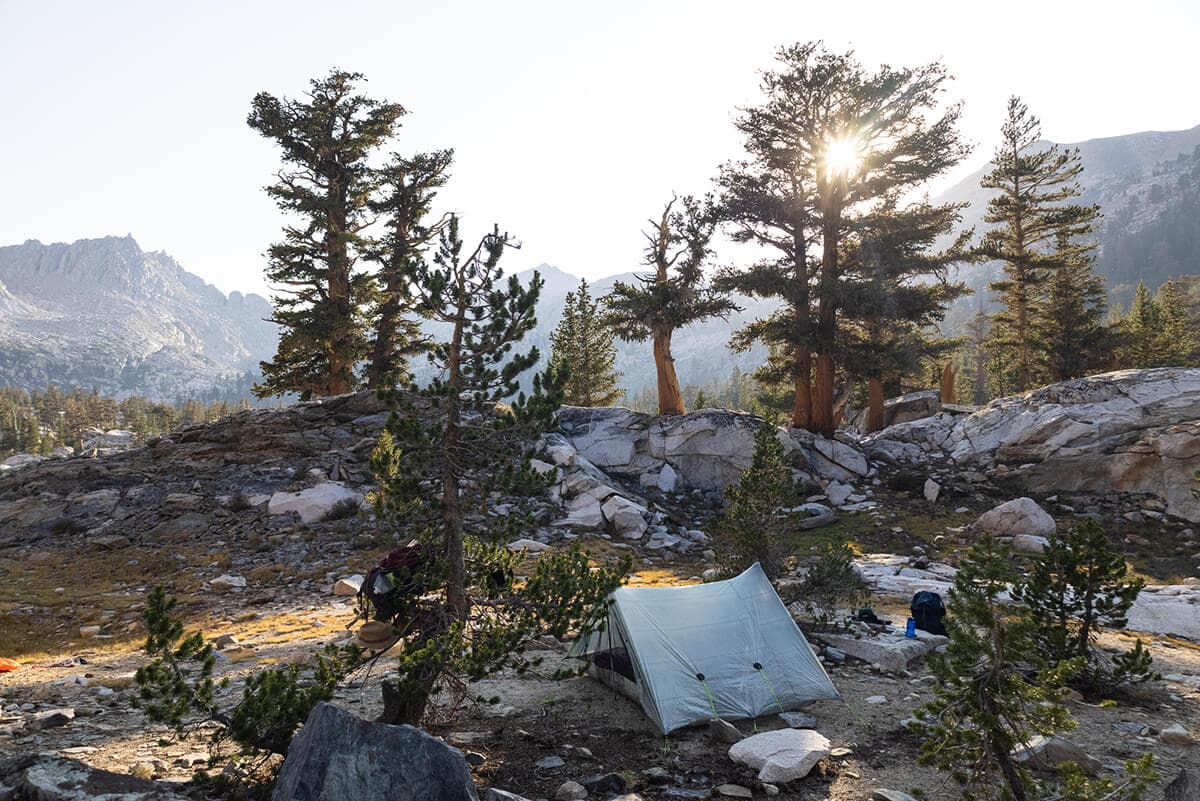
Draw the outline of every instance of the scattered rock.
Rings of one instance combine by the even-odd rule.
[[[1102,767],[1100,761],[1087,754],[1080,746],[1061,738],[1036,735],[1029,741],[1028,745],[1016,748],[1012,755],[1014,761],[1027,767],[1049,771],[1055,770],[1058,766],[1068,761],[1076,763],[1088,776],[1095,776]]]
[[[865,698],[865,703],[873,705],[884,705],[888,703],[886,696],[880,695],[875,695]]]
[[[561,768],[565,766],[565,761],[562,757],[555,755],[551,755],[538,760],[535,764],[537,768],[545,770],[556,769]]]
[[[739,785],[726,783],[718,786],[714,789],[718,795],[731,798],[753,798],[753,794],[750,789]]]
[[[348,597],[357,596],[365,579],[361,574],[354,574],[340,579],[332,586],[332,594],[335,596]]]
[[[579,783],[572,781],[566,781],[559,786],[555,792],[554,797],[555,801],[581,801],[588,797],[588,791]]]
[[[76,710],[72,708],[54,708],[35,713],[26,721],[26,728],[31,731],[37,731],[64,726],[76,718]]]
[[[713,719],[709,721],[708,730],[709,736],[715,741],[728,744],[732,744],[737,743],[744,739],[744,735],[731,723],[722,719]]]
[[[789,712],[782,712],[778,715],[789,727],[797,729],[816,729],[818,721],[815,716],[805,712],[791,711]]]
[[[914,797],[906,793],[895,790],[883,788],[875,788],[872,792],[872,801],[918,801]]]
[[[624,778],[618,773],[607,773],[609,774],[595,775],[583,779],[579,782],[587,791],[588,795],[596,795],[606,798],[624,793],[627,788],[627,784]]]
[[[1183,725],[1176,723],[1163,729],[1158,736],[1158,740],[1167,745],[1178,747],[1189,747],[1194,745],[1195,741],[1191,734]]]
[[[933,504],[937,501],[942,489],[940,484],[932,479],[926,479],[923,489],[923,494],[926,500]]]
[[[460,751],[416,728],[408,725],[394,726],[367,721],[326,702],[320,702],[314,707],[301,731],[294,739],[281,769],[271,801],[307,801],[314,798],[352,798],[358,801],[423,801],[434,798],[450,801],[478,801],[468,765]]]
[[[340,503],[351,500],[361,504],[362,498],[360,493],[342,484],[334,482],[325,482],[298,492],[278,492],[273,494],[268,504],[268,514],[275,515],[295,512],[303,523],[316,523],[335,506]]]
[[[78,760],[46,754],[31,754],[7,759],[0,759],[0,799],[35,799],[42,801],[179,801],[187,801],[186,797],[173,791],[169,786],[134,776],[115,773],[94,768]]]
[[[224,574],[208,582],[214,587],[231,589],[232,588],[244,589],[247,585],[247,580],[242,576],[230,574]]]
[[[1049,540],[1045,537],[1026,534],[1018,534],[1013,536],[1011,545],[1015,552],[1020,553],[1038,555],[1043,554],[1045,549],[1049,544]]]
[[[978,518],[975,524],[976,530],[990,533],[999,537],[1014,537],[1018,535],[1030,535],[1044,537],[1056,532],[1056,524],[1052,517],[1047,513],[1031,498],[1022,497],[998,505]]]
[[[815,731],[789,728],[752,735],[730,747],[729,758],[758,772],[758,779],[763,782],[784,783],[805,777],[816,764],[830,754],[830,741]]]
[[[516,551],[526,550],[530,553],[539,553],[551,547],[545,543],[529,538],[520,538],[505,545],[509,550]]]

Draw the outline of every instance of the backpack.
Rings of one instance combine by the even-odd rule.
[[[379,621],[389,621],[401,614],[408,600],[424,593],[425,577],[420,568],[423,563],[421,546],[414,542],[408,545],[397,548],[388,553],[367,575],[358,594],[358,601],[364,618],[372,618]]]
[[[946,630],[943,622],[946,612],[941,596],[937,593],[930,591],[920,591],[913,596],[910,607],[911,615],[915,622],[916,628],[937,635],[946,635]]]

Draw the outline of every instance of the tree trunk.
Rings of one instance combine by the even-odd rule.
[[[835,367],[831,352],[836,340],[836,304],[833,296],[837,280],[838,261],[837,256],[838,235],[837,226],[838,211],[831,205],[837,202],[830,197],[831,208],[826,209],[823,230],[823,251],[819,286],[821,290],[818,300],[818,340],[821,351],[816,358],[816,374],[813,392],[813,408],[810,430],[825,437],[832,437],[835,432],[833,408]]]
[[[654,356],[657,375],[658,405],[660,415],[679,415],[686,414],[686,408],[676,373],[671,348],[672,328],[655,328],[652,334]]]
[[[871,377],[868,382],[868,410],[866,420],[866,429],[864,433],[871,433],[881,430],[884,426],[884,395],[882,379],[875,377]]]
[[[811,355],[807,347],[797,347],[795,365],[795,395],[792,419],[792,423],[794,427],[808,430],[811,424],[812,396],[811,367]]]
[[[350,293],[350,265],[346,232],[347,220],[347,190],[344,179],[333,178],[329,191],[333,206],[327,215],[326,252],[328,261],[327,276],[328,303],[335,323],[334,328],[329,334],[327,349],[329,374],[324,395],[337,395],[349,392],[353,383],[354,353],[353,308]]]
[[[469,299],[465,297],[464,280],[460,270],[458,278],[457,310],[452,337],[447,356],[447,380],[446,389],[447,409],[443,442],[443,455],[442,517],[445,554],[447,565],[446,601],[455,620],[465,620],[468,613],[465,583],[465,564],[462,515],[460,507],[458,479],[453,462],[459,443],[460,425],[461,367],[460,363],[466,308]]]
[[[955,372],[951,363],[947,363],[944,368],[942,374],[940,388],[940,401],[942,405],[956,403],[955,386]]]
[[[384,273],[384,300],[380,307],[368,379],[368,389],[378,389],[394,380],[397,366],[395,362],[396,333],[399,327],[399,320],[403,311],[401,300],[404,287],[403,269],[407,246],[408,236],[409,222],[402,218],[396,222],[393,232],[393,240],[400,251],[392,253]]]

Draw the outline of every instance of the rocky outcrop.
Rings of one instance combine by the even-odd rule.
[[[1200,470],[1200,369],[1161,368],[1116,372],[1063,382],[1021,395],[999,399],[971,415],[958,417],[945,413],[888,428],[868,439],[863,446],[872,457],[898,464],[918,464],[931,458],[950,460],[956,465],[988,471],[995,481],[1031,494],[1128,492],[1158,495],[1167,505],[1167,513],[1194,522],[1200,521],[1200,500],[1193,494],[1195,473]]]
[[[571,447],[592,466],[617,477],[638,480],[642,486],[659,488],[663,492],[697,490],[720,493],[752,464],[755,434],[763,423],[761,418],[745,413],[710,409],[679,416],[661,417],[621,408],[563,407],[560,412],[563,440],[552,443],[551,448]],[[866,457],[853,443],[828,439],[792,429],[779,429],[779,440],[791,454],[799,476],[814,484],[830,481],[856,481],[869,475],[872,469]]]
[[[314,707],[301,731],[293,740],[273,792],[272,801],[311,801],[317,799],[355,799],[359,801],[426,801],[431,798],[449,801],[478,801],[468,765],[462,752],[414,727],[406,725],[394,726],[364,720],[347,711],[326,702],[320,702]]]

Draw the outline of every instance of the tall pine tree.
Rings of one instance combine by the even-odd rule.
[[[1078,239],[1094,231],[1100,209],[1069,202],[1083,193],[1077,179],[1083,168],[1077,150],[1060,150],[1057,145],[1041,146],[1040,120],[1030,115],[1027,106],[1015,96],[1008,100],[1007,118],[1002,127],[1002,140],[994,154],[992,170],[983,177],[981,187],[998,192],[989,200],[984,221],[994,227],[988,230],[976,252],[979,258],[1001,261],[1005,277],[989,285],[998,295],[1003,308],[993,316],[990,373],[997,394],[1028,390],[1038,378],[1038,326],[1043,308],[1044,287],[1058,270],[1088,263],[1093,245]],[[1075,291],[1086,294],[1086,278]]]
[[[1054,270],[1045,287],[1045,294],[1037,308],[1034,337],[1037,363],[1036,374],[1038,382],[1058,382],[1103,371],[1112,360],[1114,337],[1102,321],[1107,314],[1104,284],[1094,271],[1090,254],[1077,253]],[[1060,244],[1059,253],[1069,250]]]
[[[1135,292],[1135,297],[1127,314],[1121,318],[1120,325],[1121,342],[1118,354],[1118,360],[1122,368],[1146,368],[1158,366],[1160,339],[1161,332],[1158,307],[1146,286],[1139,282]]]
[[[853,265],[844,259],[847,250],[860,236],[862,226],[878,226],[881,204],[896,213],[914,211],[897,200],[958,163],[968,151],[956,131],[960,105],[937,111],[947,74],[939,63],[909,69],[884,66],[870,73],[849,54],[828,53],[818,42],[782,48],[777,55],[780,68],[763,76],[764,104],[745,111],[736,123],[743,134],[749,158],[723,167],[720,178],[723,217],[734,226],[734,239],[762,244],[772,255],[744,272],[725,275],[720,285],[749,294],[782,299],[785,305],[779,312],[740,331],[741,342],[752,338],[784,346],[792,357],[795,388],[793,423],[830,437],[835,429],[835,371],[841,354],[838,317],[857,298]]]
[[[639,285],[617,282],[605,299],[607,321],[622,340],[637,342],[651,339],[656,369],[659,413],[664,415],[685,414],[686,408],[671,350],[672,337],[677,329],[715,316],[723,318],[736,307],[704,282],[703,268],[711,255],[709,244],[715,227],[712,217],[699,201],[689,196],[683,198],[679,209],[675,209],[676,197],[667,203],[658,221],[650,220],[651,230],[644,234],[647,244],[644,263],[653,269],[653,273],[637,277]]]
[[[1200,367],[1200,323],[1191,308],[1187,297],[1181,285],[1175,281],[1168,281],[1161,285],[1155,299],[1160,327],[1158,359],[1162,366],[1189,367]]]
[[[283,241],[270,246],[267,278],[279,285],[272,321],[283,327],[276,357],[262,366],[264,381],[254,389],[260,397],[295,392],[303,399],[349,392],[356,386],[355,366],[366,355],[368,334],[364,306],[372,289],[369,275],[354,271],[372,183],[367,157],[392,134],[405,111],[400,105],[372,99],[356,92],[363,75],[336,70],[321,79],[313,79],[306,99],[292,100],[261,92],[253,99],[248,125],[280,146],[285,167],[267,191],[282,209],[299,217],[298,224],[285,227]]]
[[[405,377],[408,359],[420,350],[420,327],[412,315],[414,292],[411,283],[425,258],[425,252],[445,224],[444,218],[431,223],[427,219],[437,190],[445,185],[453,153],[449,149],[405,157],[395,154],[387,165],[377,172],[378,193],[369,206],[373,212],[384,216],[386,231],[380,239],[372,244],[369,255],[379,266],[377,277],[379,284],[374,335],[370,348],[371,360],[368,369],[368,386],[374,388],[385,387]]]
[[[498,263],[511,238],[495,229],[465,254],[456,216],[449,217],[432,265],[419,262],[412,277],[420,313],[443,326],[444,338],[432,345],[431,357],[439,375],[416,397],[395,390],[386,393],[397,405],[371,458],[379,487],[373,498],[378,518],[401,540],[416,539],[417,551],[397,607],[386,616],[405,643],[394,674],[383,683],[385,723],[419,723],[440,680],[458,688],[504,666],[529,667],[521,655],[529,638],[545,634],[561,637],[587,620],[619,582],[629,562],[614,570],[594,570],[580,549],[544,555],[531,575],[518,581],[514,573],[520,558],[501,544],[528,532],[534,525],[530,516],[516,511],[503,515],[486,514],[491,493],[501,490],[518,495],[544,491],[547,482],[529,467],[528,444],[549,427],[562,398],[562,382],[553,367],[533,379],[531,394],[518,393],[518,379],[540,360],[538,350],[514,351],[536,324],[535,309],[542,282],[537,275],[525,286],[514,275],[503,281]]]
[[[885,202],[859,220],[855,236],[845,248],[844,267],[851,278],[846,285],[840,349],[845,355],[846,373],[868,382],[867,432],[879,430],[883,423],[883,400],[885,383],[899,384],[904,378],[917,374],[929,363],[940,360],[959,343],[937,336],[936,326],[944,318],[947,305],[967,292],[965,285],[946,280],[947,266],[961,259],[966,234],[945,251],[931,252],[931,248],[937,238],[950,234],[959,220],[958,206],[950,205],[935,206],[921,201],[901,210],[892,202]],[[941,280],[913,280],[922,277],[933,277]]]
[[[625,393],[618,385],[621,374],[615,370],[616,350],[613,332],[603,320],[599,301],[591,297],[586,280],[582,280],[577,290],[568,293],[564,305],[562,318],[551,336],[551,349],[550,364],[566,373],[563,402],[571,405],[591,407],[609,406],[623,398]]]

